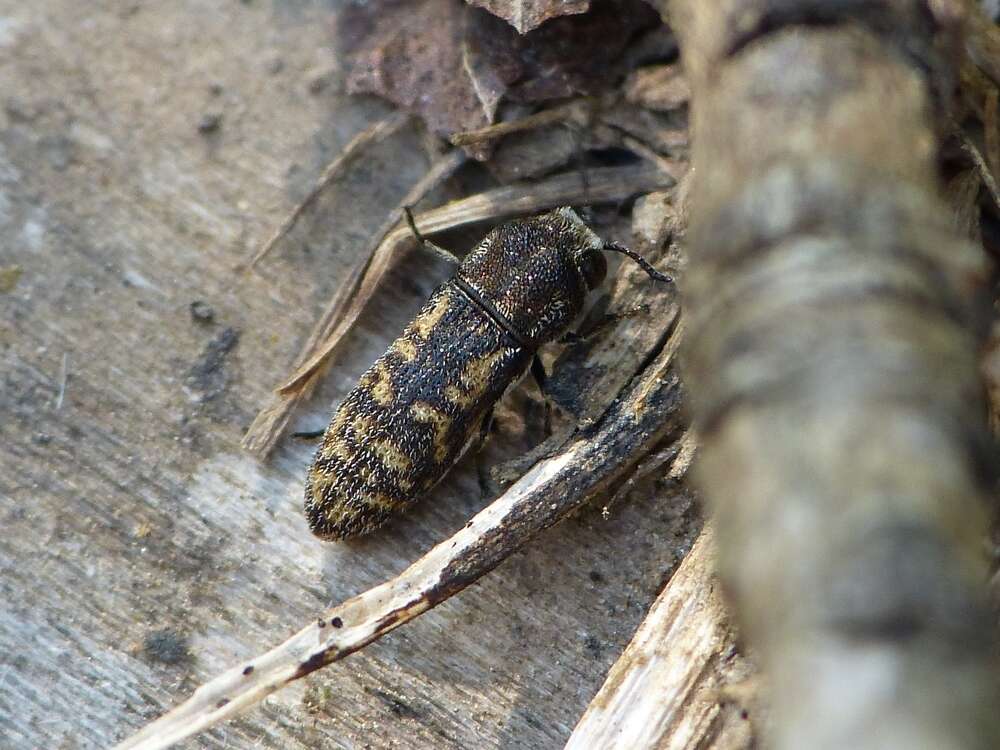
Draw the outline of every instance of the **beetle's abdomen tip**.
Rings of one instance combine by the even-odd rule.
[[[304,511],[310,529],[315,536],[326,541],[339,541],[359,537],[372,532],[384,524],[392,514],[390,508],[374,506],[357,498],[351,497],[329,477],[310,471],[306,483],[304,505]]]

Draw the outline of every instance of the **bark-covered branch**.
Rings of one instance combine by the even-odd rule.
[[[976,358],[979,331],[972,301],[984,274],[982,253],[954,235],[950,213],[940,199],[936,168],[938,111],[949,87],[949,60],[925,5],[919,2],[795,2],[791,0],[673,0],[669,7],[693,89],[693,184],[689,241],[692,260],[685,287],[690,327],[686,377],[703,443],[697,477],[717,516],[720,570],[748,639],[759,651],[773,699],[774,746],[781,748],[991,748],[1000,745],[989,621],[983,603],[986,570],[982,552],[992,446],[987,441]]]

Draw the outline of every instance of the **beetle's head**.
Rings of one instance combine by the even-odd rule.
[[[588,290],[593,290],[602,284],[607,275],[608,266],[603,251],[604,243],[580,218],[570,207],[556,209],[551,215],[565,222],[564,234],[569,241],[569,253],[573,263],[583,280]]]
[[[593,290],[603,282],[607,274],[607,263],[603,252],[616,252],[626,255],[635,262],[654,280],[669,283],[673,279],[658,271],[636,252],[615,242],[606,242],[599,239],[571,208],[565,207],[557,209],[549,216],[558,216],[566,222],[565,234],[573,238],[574,248],[572,254],[573,261],[589,290]]]
[[[599,238],[571,208],[563,207],[539,216],[511,221],[496,228],[464,259],[458,275],[503,316],[523,339],[540,344],[558,337],[582,311],[587,292],[599,286],[607,276],[607,263],[603,254],[605,250],[633,253]]]

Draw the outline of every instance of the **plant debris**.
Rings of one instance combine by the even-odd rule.
[[[679,64],[671,64],[639,68],[631,73],[624,86],[626,101],[656,111],[671,111],[687,104],[690,97],[690,88]]]
[[[586,12],[590,6],[590,0],[469,0],[469,4],[483,8],[506,21],[521,34],[526,34],[550,19],[568,15]]]
[[[656,11],[640,0],[604,0],[587,13],[559,18],[523,36],[494,15],[455,0],[420,0],[416,2],[382,1],[349,5],[339,17],[338,30],[341,45],[354,61],[346,79],[349,92],[377,94],[422,117],[430,129],[447,137],[456,133],[480,129],[495,122],[502,100],[529,104],[600,92],[624,75],[628,64],[624,54],[630,41],[638,33],[660,24]],[[491,154],[488,144],[470,148],[472,156],[483,161]]]

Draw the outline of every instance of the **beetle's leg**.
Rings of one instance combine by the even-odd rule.
[[[544,418],[544,428],[546,437],[551,436],[552,432],[552,404],[545,390],[545,386],[548,376],[541,360],[536,353],[533,357],[531,365],[531,374],[537,385],[540,393],[542,395],[545,407]]]
[[[325,429],[320,429],[320,430],[292,432],[291,437],[306,440],[312,440],[323,436]]]
[[[606,314],[596,323],[591,326],[585,331],[567,331],[558,339],[558,343],[566,345],[573,345],[582,343],[594,337],[619,321],[649,313],[649,305],[637,305],[630,310],[620,313]]]
[[[477,444],[474,449],[476,453],[476,464],[478,480],[482,498],[487,499],[491,497],[493,493],[491,480],[489,471],[483,459],[482,450],[490,433],[495,426],[494,413],[494,408],[491,407],[489,411],[483,418],[479,427],[479,433]]]
[[[603,325],[599,325],[585,334],[572,331],[567,331],[558,339],[557,343],[565,345],[574,345],[579,344],[594,336],[597,331],[604,327]]]
[[[457,256],[426,239],[419,231],[416,226],[410,206],[404,206],[403,210],[406,221],[415,238],[424,249],[452,264],[461,265],[461,260]]]

